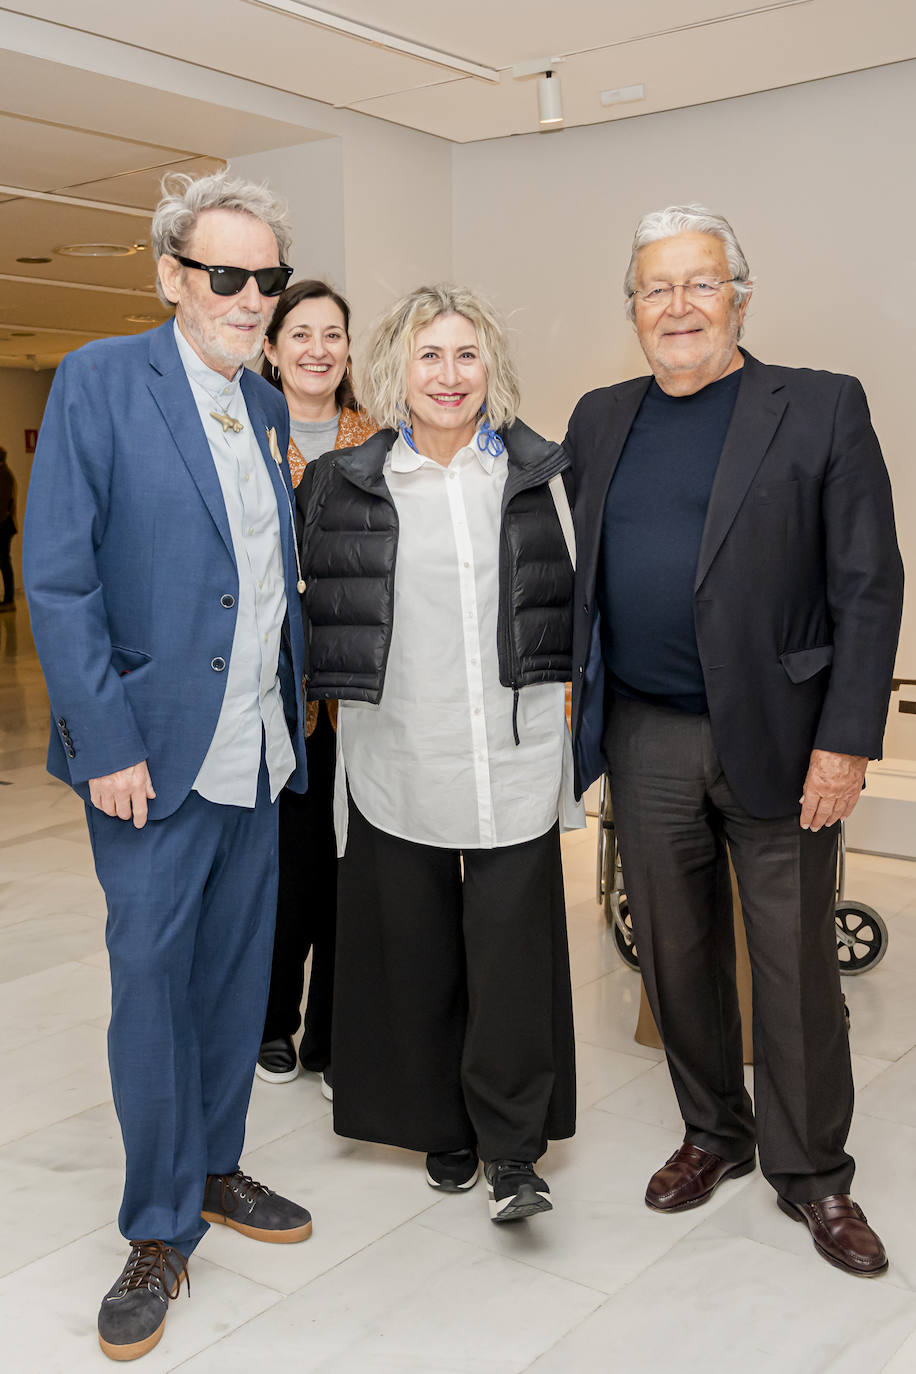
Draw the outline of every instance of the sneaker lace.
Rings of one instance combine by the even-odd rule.
[[[220,1191],[220,1204],[224,1211],[229,1212],[235,1210],[239,1202],[249,1203],[249,1212],[259,1200],[271,1196],[271,1189],[238,1170],[230,1175],[219,1175]]]
[[[534,1168],[532,1163],[528,1161],[499,1160],[493,1162],[491,1168],[493,1177],[495,1178],[509,1173],[520,1172],[534,1174]]]
[[[178,1297],[183,1280],[190,1295],[190,1287],[186,1259],[179,1251],[160,1240],[143,1240],[132,1242],[131,1253],[120,1280],[117,1292],[118,1298],[143,1287],[152,1290],[159,1286],[171,1299]]]

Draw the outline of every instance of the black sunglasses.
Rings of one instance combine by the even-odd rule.
[[[175,259],[183,266],[209,272],[211,292],[221,296],[232,296],[241,292],[250,278],[254,277],[260,294],[266,297],[276,297],[282,293],[293,271],[292,267],[285,264],[254,270],[231,266],[211,266],[174,253]]]

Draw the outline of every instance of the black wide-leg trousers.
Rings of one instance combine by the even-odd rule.
[[[309,787],[305,795],[282,789],[279,799],[279,876],[276,925],[268,1001],[262,1041],[294,1036],[299,1029],[305,961],[311,949],[312,962],[299,1056],[305,1068],[318,1071],[330,1062],[337,895],[337,863],[333,816],[333,799],[336,739],[327,708],[322,704],[314,730],[306,742]]]
[[[532,841],[495,849],[444,849],[406,841],[374,828],[350,800],[347,852],[340,861],[333,1043],[335,1129],[340,1135],[430,1152],[475,1148],[483,1159],[538,1160],[549,1139],[572,1136],[575,1126],[575,1075],[572,1007],[558,826]]]
[[[741,807],[729,789],[713,744],[709,719],[615,697],[609,707],[605,743],[625,883],[647,995],[660,1032],[689,1142],[735,1163],[751,1157],[756,1141],[763,1173],[781,1195],[798,1203],[849,1191],[855,1164],[845,1148],[853,1107],[853,1089],[836,950],[834,918],[837,827],[803,832],[797,814],[778,819],[755,819]],[[737,876],[753,979],[754,1110],[744,1087],[727,844]]]

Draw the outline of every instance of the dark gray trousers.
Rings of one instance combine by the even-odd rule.
[[[689,1142],[735,1163],[750,1157],[756,1141],[763,1173],[782,1196],[800,1202],[849,1191],[855,1163],[844,1149],[852,1114],[853,1090],[834,931],[837,830],[802,831],[797,814],[777,819],[755,819],[741,807],[729,789],[714,748],[709,719],[614,697],[609,707],[604,741],[625,883],[647,995],[660,1032]],[[755,1110],[744,1087],[727,843],[738,881],[752,970]]]

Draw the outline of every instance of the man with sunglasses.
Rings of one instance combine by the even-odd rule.
[[[126,1183],[118,1222],[132,1249],[123,1271],[102,1301],[98,1322],[101,1347],[113,1360],[137,1359],[157,1343],[195,1247],[212,1221],[264,1242],[303,1241],[312,1229],[308,1212],[243,1174],[238,1165],[269,980],[277,883],[277,796],[285,784],[304,791],[306,778],[301,691],[303,645],[292,494],[287,464],[288,416],[281,394],[243,365],[254,358],[291,269],[281,261],[290,244],[285,210],[266,189],[222,174],[168,179],[152,228],[160,297],[175,308],[175,319],[142,335],[96,341],[66,357],[54,379],[32,473],[26,520],[24,570],[34,636],[48,686],[52,717],[49,769],[84,798],[97,873],[107,898],[112,994],[109,1052],[113,1092],[126,1152]]]
[[[737,346],[752,289],[747,261],[727,220],[693,204],[646,214],[638,225],[625,284],[628,311],[652,374],[593,392],[579,401],[566,440],[576,479],[577,566],[573,720],[579,787],[607,769],[641,971],[664,1046],[685,1129],[683,1144],[649,1180],[645,1201],[657,1213],[674,1213],[705,1203],[721,1183],[752,1172],[756,1155],[784,1213],[809,1227],[818,1254],[849,1274],[873,1276],[888,1268],[883,1245],[849,1195],[855,1164],[845,1147],[854,1104],[849,1051],[839,984],[834,917],[838,825],[857,804],[868,760],[880,755],[901,613],[902,578],[888,478],[861,386],[853,377],[763,364]],[[754,1105],[744,1089],[728,848],[737,876],[753,974]]]

